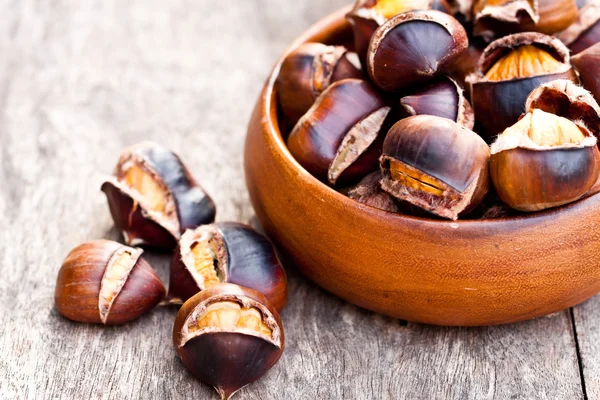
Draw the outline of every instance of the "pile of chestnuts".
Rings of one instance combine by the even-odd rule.
[[[154,143],[142,143],[124,150],[113,173],[102,185],[116,227],[121,231],[126,244],[105,240],[97,240],[79,245],[70,252],[59,271],[55,293],[55,307],[64,316],[75,321],[108,325],[119,325],[133,320],[159,305],[181,305],[173,329],[173,342],[176,352],[186,367],[199,379],[213,386],[224,400],[244,386],[260,378],[278,361],[284,350],[284,330],[278,314],[288,300],[286,275],[270,240],[246,225],[234,222],[214,223],[217,207],[176,154]],[[173,251],[168,290],[151,266],[142,258],[142,249],[131,247],[139,245]]]
[[[600,169],[600,155],[597,142],[600,130],[600,1],[566,0],[358,0],[347,16],[355,40],[339,40],[346,45],[305,43],[290,51],[283,59],[275,83],[282,135],[296,161],[316,178],[361,203],[390,212],[454,220],[461,218],[495,218],[548,209],[570,203],[596,192]]]

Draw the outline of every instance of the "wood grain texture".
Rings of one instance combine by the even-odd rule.
[[[345,4],[346,0],[325,1],[237,0],[209,1],[67,1],[1,0],[0,5],[0,209],[3,226],[0,236],[0,393],[2,399],[146,399],[216,398],[211,389],[192,378],[177,359],[170,340],[176,308],[161,308],[126,326],[106,328],[75,323],[62,318],[52,306],[56,275],[64,257],[76,244],[96,238],[119,239],[99,187],[103,177],[111,172],[121,148],[147,138],[177,150],[218,204],[218,220],[252,221],[254,214],[249,204],[242,171],[242,149],[249,115],[271,66],[290,41],[321,16]],[[402,323],[358,309],[330,296],[290,270],[290,300],[282,315],[286,330],[286,350],[282,359],[265,378],[240,392],[239,399],[580,399],[582,395],[577,358],[568,312],[520,324],[482,329],[438,328]],[[164,280],[168,278],[169,255],[145,254]]]

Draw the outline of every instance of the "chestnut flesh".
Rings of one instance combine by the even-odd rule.
[[[133,320],[155,307],[166,295],[165,287],[152,268],[141,256],[142,250],[129,247],[107,240],[96,240],[78,246],[70,252],[64,261],[58,274],[55,292],[55,305],[60,314],[74,321],[112,325],[122,324]]]
[[[383,177],[381,184],[383,189],[398,199],[412,204],[438,216],[453,220],[475,208],[484,198],[489,188],[488,164],[489,156],[489,149],[486,143],[475,133],[446,118],[426,115],[419,115],[406,118],[396,123],[389,131],[384,142],[381,163]]]
[[[283,326],[276,310],[263,295],[256,291],[236,285],[224,283],[216,285],[193,296],[182,306],[177,315],[173,330],[173,341],[176,352],[188,370],[200,380],[214,387],[222,399],[228,399],[241,388],[259,379],[276,364],[284,350],[284,335]]]
[[[458,21],[451,16],[440,11],[430,10],[410,12],[394,16],[380,27],[375,33],[370,43],[367,59],[367,70],[374,84],[384,91],[395,92],[411,86],[417,86],[431,81],[435,78],[446,73],[450,66],[456,59],[468,46],[468,39],[465,31]]]
[[[114,172],[114,176],[106,180],[102,186],[102,191],[106,194],[111,214],[116,226],[122,232],[127,245],[147,245],[172,250],[183,232],[214,221],[216,212],[215,204],[210,197],[197,182],[177,155],[165,148],[150,142],[144,142],[126,149],[121,155]]]
[[[383,137],[382,131],[390,110],[376,90],[366,80],[346,79],[335,83],[323,92],[312,107],[300,120],[291,132],[287,142],[289,150],[298,162],[316,178],[334,185],[338,183],[353,183],[377,168]]]
[[[169,298],[172,303],[182,303],[200,291],[205,290],[219,283],[229,282],[259,291],[280,311],[287,301],[287,284],[285,272],[276,254],[274,246],[268,239],[247,225],[231,222],[224,222],[202,226],[194,230],[189,230],[184,233],[174,253],[170,271]]]

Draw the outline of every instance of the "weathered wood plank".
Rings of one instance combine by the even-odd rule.
[[[0,237],[0,393],[2,398],[182,398],[212,398],[211,389],[193,379],[177,360],[171,345],[171,329],[176,309],[164,307],[124,327],[107,328],[77,324],[61,318],[52,306],[55,275],[68,250],[83,241],[102,237],[117,239],[99,186],[123,147],[145,138],[162,143],[179,152],[219,204],[218,220],[252,221],[253,215],[243,181],[242,152],[246,124],[263,82],[276,58],[292,39],[321,16],[345,4],[348,0],[317,1],[245,0],[197,1],[175,0],[151,1],[0,1],[0,205],[3,227]],[[288,347],[280,363],[261,381],[246,388],[238,397],[248,399],[386,398],[393,399],[582,399],[576,351],[568,312],[512,326],[471,329],[440,328],[402,323],[358,309],[330,296],[290,270],[290,302],[283,314]],[[168,256],[149,254],[149,259],[166,280]],[[600,355],[598,348],[590,347],[587,354]]]
[[[580,355],[580,364],[585,382],[585,389],[588,399],[600,399],[600,301],[600,297],[597,296],[578,306],[573,308],[573,318],[576,328],[576,334]]]

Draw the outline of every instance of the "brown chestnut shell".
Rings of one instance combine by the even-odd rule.
[[[378,93],[368,82],[354,79],[347,79],[335,83],[325,90],[308,112],[303,116],[291,132],[287,142],[289,150],[298,162],[308,171],[320,180],[327,181],[331,184],[355,182],[377,168],[383,137],[382,131],[390,109]]]
[[[462,214],[469,212],[481,202],[489,190],[488,162],[489,158],[489,148],[478,135],[448,119],[426,115],[418,115],[401,120],[391,128],[384,142],[381,163],[383,177],[381,184],[383,189],[397,198],[422,208],[435,215],[455,220]],[[427,187],[431,187],[431,181],[436,181],[437,188],[444,193],[434,195],[408,188],[391,177],[390,163],[394,161],[398,162],[427,179],[416,178]]]
[[[194,269],[194,255],[191,250],[198,245],[210,249],[214,258],[214,268],[222,283],[227,282],[250,288],[258,291],[264,295],[277,310],[282,310],[287,300],[287,281],[285,272],[278,258],[273,244],[265,237],[249,226],[234,222],[222,222],[200,227],[194,230],[189,230],[184,233],[173,255],[170,271],[169,298],[172,303],[182,303],[200,291],[207,289],[206,281]]]
[[[344,46],[330,46],[319,43],[309,42],[299,46],[286,56],[281,65],[275,85],[281,111],[289,125],[293,126],[308,110],[323,91],[333,83],[339,80],[350,78],[365,78],[357,58],[353,63],[352,54]]]
[[[573,56],[578,54],[599,42],[600,42],[600,3],[591,3],[583,7],[579,12],[577,21],[555,36],[568,46]]]
[[[115,169],[114,177],[107,179],[102,186],[102,191],[106,194],[112,216],[117,228],[121,230],[128,245],[147,245],[162,248],[172,249],[183,232],[201,225],[213,222],[216,214],[216,207],[211,198],[197,182],[177,155],[166,148],[150,142],[143,142],[127,149],[123,152]],[[145,199],[140,193],[126,184],[125,178],[128,168],[138,168],[153,178],[161,186],[166,198],[166,207],[164,211],[155,211],[147,207]]]
[[[572,63],[576,70],[578,71],[581,82],[586,89],[590,91],[596,100],[596,101],[600,102],[600,78],[600,43],[599,43],[590,47],[572,58]]]
[[[437,116],[449,119],[471,130],[474,128],[475,120],[474,112],[470,104],[465,98],[464,91],[455,81],[448,77],[444,77],[435,82],[400,99],[400,106],[408,116],[425,114]]]
[[[445,73],[449,67],[455,60],[468,46],[468,39],[465,31],[458,21],[451,16],[440,11],[431,10],[404,13],[391,18],[376,31],[371,40],[367,56],[367,70],[374,84],[383,90],[393,92],[412,86],[422,85]]]
[[[468,80],[471,85],[471,103],[474,109],[477,122],[481,125],[480,135],[490,144],[500,132],[517,122],[523,112],[527,96],[536,88],[544,83],[559,79],[568,79],[578,83],[577,75],[570,64],[569,50],[558,39],[539,33],[529,32],[510,35],[494,41],[484,50],[479,61],[478,72],[469,76]],[[490,81],[485,78],[485,73],[505,54],[512,49],[529,44],[542,48],[550,53],[564,66],[554,73],[543,74],[525,78],[497,81]]]
[[[162,282],[148,263],[141,256],[142,251],[128,247],[116,242],[105,240],[96,240],[79,245],[71,251],[64,261],[58,274],[55,292],[55,305],[60,314],[74,321],[112,325],[122,324],[133,320],[155,307],[165,296],[166,290]],[[103,297],[103,287],[110,294],[110,298]],[[113,266],[118,269],[107,275],[107,270]],[[116,276],[117,281],[112,287],[109,280]],[[125,256],[120,265],[116,265],[119,256]]]
[[[173,330],[173,343],[177,353],[188,370],[200,380],[214,387],[223,399],[228,399],[241,388],[259,379],[276,364],[283,352],[285,343],[283,326],[277,312],[259,292],[236,285],[224,283],[216,285],[193,296],[182,306],[177,315]],[[252,307],[259,310],[264,321],[272,331],[271,337],[266,337],[244,329],[221,329],[215,327],[195,330],[190,329],[209,305],[223,301],[234,302],[246,307]]]
[[[401,211],[390,194],[381,189],[380,182],[382,178],[381,171],[374,171],[361,180],[358,184],[351,188],[348,193],[348,197],[358,202],[375,208],[394,213],[398,213]]]

